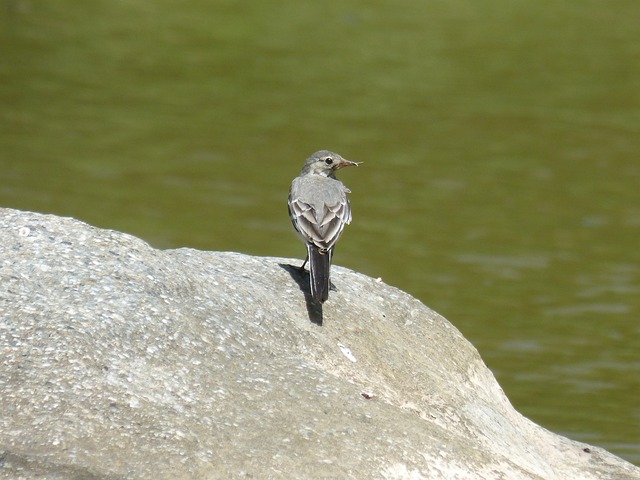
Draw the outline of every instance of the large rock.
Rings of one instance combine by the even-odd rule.
[[[555,435],[517,414],[471,344],[449,322],[410,296],[382,282],[340,267],[333,267],[334,290],[322,310],[308,302],[306,277],[287,265],[295,260],[186,249],[158,251],[131,235],[94,228],[73,219],[0,209],[0,472],[5,478],[116,479],[282,478],[487,479],[640,479],[640,469],[601,449]]]

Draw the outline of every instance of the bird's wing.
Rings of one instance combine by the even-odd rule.
[[[341,190],[336,189],[334,184],[322,196],[312,191],[308,197],[304,189],[292,188],[289,197],[289,211],[292,223],[302,238],[324,250],[332,248],[339,238],[346,224],[350,223],[352,218],[350,205],[346,194],[348,190],[340,183]]]

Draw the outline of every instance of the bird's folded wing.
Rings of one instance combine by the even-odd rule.
[[[332,247],[339,238],[346,224],[351,223],[351,210],[348,200],[345,195],[339,202],[333,205],[322,204],[314,206],[295,198],[289,198],[289,209],[292,221],[296,229],[309,241],[315,244],[322,249],[328,249]]]

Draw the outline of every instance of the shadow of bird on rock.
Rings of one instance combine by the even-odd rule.
[[[279,266],[288,272],[304,294],[308,314],[310,321],[322,327],[323,321],[323,315],[322,304],[314,300],[311,294],[310,285],[309,272],[296,266],[288,264],[280,263]]]

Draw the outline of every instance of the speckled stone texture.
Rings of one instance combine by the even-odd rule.
[[[605,451],[551,433],[516,413],[478,354],[453,325],[415,299],[382,282],[337,266],[332,271],[335,288],[322,308],[309,303],[307,277],[287,265],[300,260],[254,257],[238,254],[184,249],[161,251],[130,235],[96,228],[72,219],[0,208],[0,479],[215,479],[219,478],[470,479],[640,479],[639,469]]]

